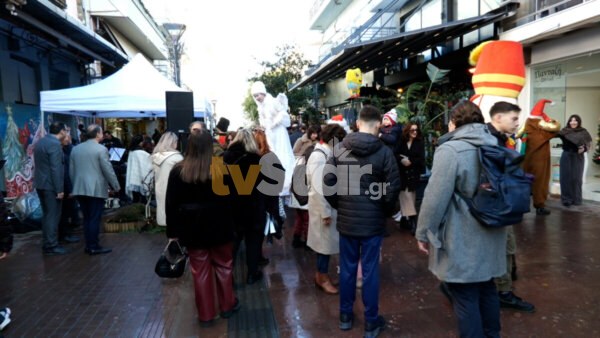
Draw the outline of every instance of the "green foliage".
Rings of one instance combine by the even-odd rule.
[[[321,112],[312,106],[308,106],[303,112],[301,116],[302,122],[305,125],[320,125],[324,123],[326,116],[326,115],[321,114]]]
[[[426,162],[428,167],[430,167],[433,159],[434,146],[437,142],[437,138],[445,132],[445,126],[442,119],[453,105],[460,100],[470,97],[470,91],[468,88],[450,84],[440,85],[450,70],[446,70],[438,68],[432,64],[428,64],[426,71],[430,81],[428,82],[417,82],[413,83],[406,88],[398,104],[395,108],[398,115],[398,122],[404,124],[411,122],[418,123],[425,138],[426,150]]]
[[[389,97],[385,97],[383,98],[376,96],[365,98],[360,98],[357,100],[361,100],[363,105],[369,104],[374,106],[384,113],[396,107],[398,104],[397,92],[394,91],[394,95]]]
[[[145,205],[138,203],[134,203],[120,208],[108,216],[105,222],[116,223],[124,223],[142,221],[146,220],[145,215]]]
[[[301,79],[303,70],[310,62],[304,58],[302,53],[298,51],[296,46],[286,45],[277,48],[275,55],[276,60],[274,62],[268,61],[262,61],[259,63],[264,69],[263,74],[256,74],[252,77],[248,79],[250,85],[256,81],[263,81],[268,92],[275,97],[279,93],[285,93],[288,98],[291,115],[298,115],[300,111],[309,107],[312,96],[310,88],[302,87],[289,92],[288,87]],[[258,114],[256,105],[249,91],[242,105],[247,118],[254,122],[258,122]]]
[[[446,75],[451,71],[449,70],[441,69],[430,63],[428,63],[427,66],[426,71],[429,78],[432,84],[440,81],[444,79]]]
[[[258,112],[256,103],[253,98],[249,90],[248,89],[248,93],[244,100],[242,104],[242,107],[247,119],[253,122],[254,123],[258,123]]]

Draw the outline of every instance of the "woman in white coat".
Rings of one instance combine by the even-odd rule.
[[[308,197],[309,223],[307,245],[317,253],[317,271],[315,275],[315,285],[328,294],[337,294],[338,290],[331,281],[328,275],[328,271],[330,256],[339,253],[339,234],[336,228],[337,211],[331,207],[323,195],[323,175],[325,166],[327,162],[333,155],[333,151],[334,145],[341,141],[345,137],[346,133],[342,126],[336,124],[331,124],[324,127],[321,132],[321,139],[308,159],[306,175],[309,184]]]
[[[183,160],[183,156],[177,149],[178,139],[177,135],[171,132],[165,132],[161,137],[151,156],[155,180],[155,191],[157,206],[156,210],[157,217],[156,221],[159,226],[166,226],[165,201],[168,180],[170,172],[174,165]]]
[[[264,128],[268,143],[275,154],[280,160],[285,171],[285,177],[282,191],[279,196],[286,196],[290,194],[290,188],[295,159],[287,130],[291,123],[289,115],[287,111],[287,97],[283,94],[279,94],[275,100],[267,91],[263,83],[259,81],[252,84],[251,92],[257,105],[259,116],[259,123]]]

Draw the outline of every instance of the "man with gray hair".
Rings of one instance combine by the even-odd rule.
[[[108,196],[109,184],[115,193],[121,189],[109,159],[108,149],[99,144],[103,137],[102,128],[98,125],[92,124],[87,127],[86,132],[87,140],[73,148],[70,159],[70,175],[73,186],[72,194],[78,198],[84,218],[85,252],[90,255],[95,255],[108,253],[113,250],[99,245],[99,235],[101,219],[105,200]]]
[[[61,143],[66,135],[66,128],[63,122],[53,122],[49,127],[49,133],[34,145],[34,185],[38,194],[43,213],[42,221],[43,247],[43,255],[62,255],[71,252],[58,244],[58,227],[61,215],[62,203],[64,195],[64,174],[63,153]]]

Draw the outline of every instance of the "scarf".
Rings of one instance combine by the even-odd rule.
[[[575,128],[565,127],[558,134],[574,144],[578,147],[581,146],[585,146],[589,148],[592,142],[592,138],[588,131],[584,127],[579,127]]]

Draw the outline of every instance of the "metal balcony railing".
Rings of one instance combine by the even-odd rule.
[[[505,30],[511,29],[549,16],[564,10],[593,0],[531,0],[527,1],[520,1],[520,9],[514,19],[505,23]]]
[[[393,0],[384,8],[378,11],[361,25],[357,27],[353,27],[348,30],[338,32],[321,45],[319,52],[319,63],[321,63],[347,46],[363,42],[365,42],[399,33],[400,27],[394,24],[391,20],[397,16],[391,15],[386,20],[381,20],[383,15],[389,12],[400,0]],[[353,22],[358,22],[362,14]]]

